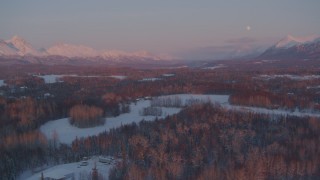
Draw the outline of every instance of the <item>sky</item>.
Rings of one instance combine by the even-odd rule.
[[[92,47],[99,50],[103,49],[132,51],[145,50],[156,53],[164,53],[188,56],[199,53],[204,55],[208,50],[213,52],[230,49],[236,49],[239,45],[245,51],[249,49],[263,47],[274,43],[287,35],[299,36],[320,35],[320,9],[320,0],[211,0],[163,0],[159,1],[151,0],[23,0],[0,0],[0,39],[10,39],[13,35],[18,35],[24,38],[36,48],[47,48],[58,43],[80,44]]]

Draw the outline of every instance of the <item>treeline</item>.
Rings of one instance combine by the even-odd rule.
[[[244,112],[238,112],[222,109],[207,103],[203,105],[195,105],[184,110],[178,114],[159,121],[151,122],[142,122],[138,125],[128,125],[93,137],[78,139],[72,143],[72,153],[73,158],[94,154],[109,154],[119,156],[123,159],[122,163],[117,165],[111,172],[109,179],[316,179],[320,177],[320,154],[319,150],[320,142],[320,121],[316,118],[285,116],[273,116]]]
[[[15,100],[10,100],[0,97],[0,135],[10,134],[12,132],[24,132],[35,129],[45,122],[51,119],[58,117],[56,110],[56,104],[53,102],[44,100],[38,101],[32,98],[27,98]]]
[[[93,106],[83,105],[75,105],[77,106],[72,107],[69,114],[70,116],[69,120],[70,124],[80,128],[93,127],[98,125],[102,125],[105,123],[105,119],[103,117],[103,111],[101,108]]]
[[[258,107],[262,107],[266,108],[273,109],[281,107],[285,109],[293,109],[295,106],[294,102],[288,97],[278,96],[272,93],[268,92],[254,92],[248,91],[250,92],[241,92],[235,93],[230,96],[229,101],[231,104],[249,106]]]
[[[156,107],[177,107],[179,108],[184,106],[184,105],[181,98],[180,98],[176,96],[172,97],[168,96],[170,97],[156,97],[152,98],[151,103],[150,101],[151,106]]]
[[[163,112],[162,113],[162,108],[160,107],[145,107],[147,108],[143,108],[139,113],[140,115],[145,116],[161,116]]]
[[[168,107],[181,108],[198,104],[202,104],[210,102],[210,100],[208,99],[200,99],[191,97],[184,100],[181,97],[172,95],[171,96],[157,97],[153,97],[150,103],[151,107]]]
[[[46,161],[46,155],[48,144],[46,137],[37,129],[44,123],[51,119],[59,118],[59,114],[57,111],[57,106],[54,102],[45,100],[36,100],[27,96],[27,98],[17,99],[10,99],[0,98],[0,171],[1,179],[15,179],[17,174],[27,168],[32,168],[38,166]]]
[[[306,96],[300,96],[299,94],[287,93],[283,94],[281,93],[277,93],[279,94],[263,91],[258,91],[260,92],[248,90],[246,91],[240,91],[231,95],[230,96],[229,101],[231,104],[258,107],[262,107],[270,109],[285,109],[293,111],[296,109],[300,110],[315,111],[319,111],[320,107],[318,103],[313,101],[317,99],[318,98],[312,99],[312,97]]]

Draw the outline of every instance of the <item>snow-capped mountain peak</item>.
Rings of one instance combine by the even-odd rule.
[[[141,51],[129,52],[116,50],[106,51],[98,51],[90,47],[82,45],[77,45],[61,43],[46,49],[43,48],[39,50],[35,50],[27,41],[22,38],[18,36],[14,36],[9,40],[6,41],[0,40],[0,56],[29,56],[40,57],[40,56],[45,58],[51,56],[60,56],[70,58],[88,58],[92,59],[96,58],[99,60],[103,59],[104,60],[127,60],[125,61],[132,60],[163,60],[174,59],[167,55],[155,55],[147,51]]]
[[[289,48],[296,45],[303,43],[302,41],[298,39],[293,37],[294,36],[289,35],[288,36],[278,42],[275,46],[277,48]]]
[[[0,40],[0,55],[10,56],[15,55],[17,55],[17,50],[13,47],[9,46],[7,42],[3,40]]]
[[[287,37],[281,40],[277,43],[269,48],[263,53],[259,56],[259,58],[264,59],[310,59],[319,58],[320,56],[320,38],[319,36],[315,36],[299,37],[299,38],[291,36],[287,36]]]
[[[136,58],[145,58],[157,60],[159,58],[146,51],[128,52],[117,50],[102,51],[98,51],[90,47],[80,45],[62,44],[58,44],[46,50],[49,55],[56,55],[68,57],[70,58],[75,57],[80,57],[84,58],[91,57],[101,57],[107,59],[112,59],[131,58],[129,57]]]
[[[14,36],[9,40],[7,40],[7,42],[15,44],[29,44],[25,41],[27,40],[25,40],[21,37],[16,35]]]
[[[288,48],[298,45],[306,43],[311,42],[318,38],[319,37],[314,36],[300,37],[294,37],[290,35],[287,35],[286,37],[281,40],[277,43],[276,43],[274,47],[277,48]]]
[[[33,48],[31,44],[30,44],[25,40],[22,38],[18,36],[13,36],[11,39],[6,41],[6,42],[11,48],[16,49],[18,55],[24,56],[25,55],[31,55],[40,56],[41,54],[41,53]]]

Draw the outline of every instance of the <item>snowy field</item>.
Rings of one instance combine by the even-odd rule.
[[[72,163],[59,165],[52,167],[38,173],[31,175],[30,174],[28,178],[26,177],[22,177],[22,176],[18,179],[31,180],[39,180],[41,176],[41,172],[43,172],[44,177],[52,175],[53,176],[60,176],[58,175],[64,176],[62,175],[68,172],[73,172],[76,180],[81,179],[80,176],[85,179],[84,177],[88,177],[92,171],[92,168],[94,168],[94,164],[96,164],[96,167],[98,171],[103,177],[104,179],[108,179],[109,174],[109,170],[116,164],[117,160],[113,160],[112,164],[107,164],[99,162],[99,158],[97,157],[93,157],[87,161],[89,165],[83,166],[79,165],[82,163],[78,162]],[[28,176],[27,174],[24,176]]]
[[[148,81],[152,82],[162,80],[161,78],[144,78],[138,81],[142,82],[146,82]]]
[[[4,80],[0,80],[0,87],[3,86],[7,85],[6,84],[5,85]]]
[[[65,75],[35,75],[38,77],[42,78],[46,84],[54,83],[59,82],[61,82],[59,79],[63,77]],[[75,76],[74,74],[73,76]]]
[[[71,143],[76,137],[80,138],[81,137],[85,137],[95,135],[105,131],[109,131],[110,129],[120,127],[121,125],[130,124],[134,122],[137,123],[143,120],[150,121],[155,119],[155,116],[142,116],[140,113],[143,109],[150,106],[150,100],[141,100],[135,103],[131,103],[130,106],[131,111],[128,113],[122,114],[116,117],[111,117],[107,118],[105,123],[103,126],[99,126],[90,128],[78,128],[69,124],[68,118],[65,118],[53,121],[48,122],[40,127],[41,132],[42,132],[46,135],[48,139],[51,139],[53,132],[57,132],[59,139],[61,143],[71,144]],[[205,101],[211,100],[212,102],[216,102],[222,104],[228,103],[229,95],[191,95],[181,94],[179,95],[173,95],[170,97],[180,97],[184,104],[189,99],[199,99]],[[162,107],[162,115],[157,118],[163,118],[168,115],[172,115],[180,112],[181,108],[168,108]],[[170,96],[161,96],[165,98]]]
[[[201,69],[213,70],[221,68],[225,68],[228,67],[223,64],[217,64],[219,65],[208,67],[203,68]]]
[[[117,79],[122,80],[123,80],[127,78],[127,76],[119,75],[112,75],[110,76],[106,76],[109,77]]]
[[[171,95],[169,96],[174,97],[176,96],[182,99],[184,103],[184,104],[188,101],[192,100],[196,100],[198,99],[204,101],[204,102],[209,101],[213,103],[217,103],[221,105],[223,107],[227,109],[235,110],[240,111],[254,112],[257,113],[276,115],[289,115],[302,117],[306,116],[315,117],[320,117],[320,113],[305,112],[301,112],[297,110],[296,111],[292,111],[279,109],[271,109],[256,107],[240,106],[236,105],[232,105],[228,102],[229,96],[230,95],[205,95],[185,94],[181,94],[179,95]],[[168,96],[160,96],[163,97],[170,97]]]
[[[39,128],[50,140],[54,131],[56,131],[59,137],[58,137],[61,143],[71,144],[76,137],[80,138],[98,134],[105,131],[108,131],[112,128],[116,128],[126,124],[137,123],[144,119],[148,121],[154,120],[156,116],[143,116],[139,113],[142,109],[150,106],[152,100],[142,100],[130,104],[131,111],[130,113],[122,114],[117,117],[107,118],[105,125],[91,128],[78,128],[70,125],[68,119],[66,118],[48,122]],[[229,95],[206,95],[184,94],[175,95],[161,96],[157,99],[167,99],[170,97],[173,99],[177,98],[180,99],[183,105],[193,102],[211,102],[220,104],[222,107],[239,111],[245,111],[261,113],[265,114],[284,115],[307,116],[313,116],[320,117],[320,114],[312,113],[306,113],[295,111],[294,112],[282,110],[271,110],[264,108],[248,107],[231,105],[228,103]],[[79,166],[79,162],[55,166],[45,170],[43,174],[51,173],[55,174],[61,172],[62,169],[73,172],[75,175],[75,179],[80,179],[80,174],[89,175],[96,161],[98,171],[107,179],[109,172],[113,165],[106,165],[98,162],[98,157],[93,157],[88,162],[90,163],[86,166]],[[162,118],[168,115],[172,115],[180,112],[181,108],[166,108],[162,107],[163,114],[157,118]],[[42,173],[38,173],[31,176],[30,172],[28,176],[27,174],[23,177],[30,177],[26,180],[32,180],[39,179]]]
[[[49,75],[34,75],[43,79],[44,79],[45,83],[47,84],[59,82],[63,82],[61,80],[62,77],[80,77],[93,78],[106,77],[113,78],[117,79],[122,80],[127,78],[127,76],[119,75],[103,76],[99,76],[91,75],[83,76],[74,74],[64,75],[56,75],[53,74]]]
[[[171,77],[175,76],[175,74],[162,74],[163,77]]]
[[[293,111],[278,109],[271,109],[255,107],[240,106],[234,105],[230,105],[230,104],[228,105],[222,106],[228,109],[231,109],[239,111],[243,111],[259,113],[263,114],[278,115],[284,115],[284,116],[288,115],[302,117],[308,116],[313,117],[320,117],[320,113],[307,112],[302,112],[297,110]]]
[[[122,114],[116,117],[111,117],[107,118],[104,125],[90,128],[78,128],[69,124],[68,118],[59,119],[57,120],[48,122],[40,127],[41,132],[43,132],[49,140],[53,137],[53,133],[56,132],[61,143],[71,144],[73,140],[77,137],[79,138],[84,137],[95,135],[105,131],[109,131],[110,129],[119,127],[122,125],[130,124],[134,122],[138,123],[143,120],[150,121],[154,120],[157,117],[153,116],[142,116],[140,112],[145,108],[150,106],[150,100],[141,100],[137,102],[130,104],[131,113]],[[250,107],[231,105],[228,102],[229,95],[210,95],[181,94],[177,95],[162,96],[158,98],[178,97],[182,102],[184,104],[193,100],[200,100],[203,102],[209,101],[220,104],[224,108],[236,110],[241,111],[248,111],[266,114],[284,115],[307,116],[311,116],[320,117],[320,114],[294,111],[295,112],[290,111],[275,109],[277,110],[272,110],[264,108]],[[169,115],[177,114],[182,108],[169,108],[162,107],[162,115],[157,118],[163,118]]]
[[[305,75],[299,76],[301,75],[295,75],[285,74],[283,75],[260,75],[258,78],[266,80],[269,80],[279,78],[287,78],[293,80],[299,81],[306,80],[319,79],[320,77],[320,75]]]
[[[318,86],[309,86],[305,88],[309,89],[320,89],[320,85],[316,85]]]

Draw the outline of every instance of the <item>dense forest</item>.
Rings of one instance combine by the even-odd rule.
[[[318,179],[320,175],[320,150],[320,142],[319,138],[320,120],[315,118],[300,118],[292,116],[274,116],[259,114],[230,111],[209,103],[194,105],[173,116],[153,122],[142,122],[138,124],[127,125],[92,137],[77,139],[73,142],[71,147],[63,145],[59,146],[53,142],[48,142],[38,131],[13,138],[21,142],[7,143],[6,149],[11,149],[3,152],[1,167],[3,177],[12,177],[24,161],[19,161],[20,158],[30,160],[23,165],[30,168],[39,163],[46,163],[50,162],[61,163],[78,161],[85,156],[104,154],[120,157],[122,161],[110,173],[110,179],[209,179],[273,179],[277,178],[288,179]],[[18,152],[23,147],[24,151]],[[8,158],[14,154],[14,158]]]
[[[310,117],[279,116],[226,110],[218,106],[202,102],[189,102],[190,107],[185,107],[179,99],[164,99],[152,98],[150,107],[142,110],[140,114],[159,116],[163,113],[157,106],[185,108],[178,114],[154,121],[128,125],[92,137],[75,139],[71,146],[59,143],[58,135],[54,131],[50,138],[39,132],[39,127],[49,121],[69,117],[71,124],[80,127],[90,127],[102,124],[111,117],[130,112],[129,104],[143,98],[182,93],[207,94],[230,94],[229,104],[308,112],[319,112],[320,106],[319,79],[295,79],[278,76],[268,79],[262,78],[267,75],[290,74],[301,77],[318,73],[317,69],[302,70],[288,69],[259,71],[235,70],[171,69],[140,70],[127,68],[112,68],[96,67],[92,68],[70,67],[51,67],[41,66],[37,68],[28,66],[24,68],[17,68],[16,72],[3,69],[1,75],[7,85],[0,87],[0,179],[14,179],[27,168],[32,170],[43,165],[52,165],[79,161],[83,156],[98,155],[112,155],[121,158],[122,162],[115,167],[110,174],[111,179],[204,179],[318,179],[320,175],[320,143],[320,122],[318,118]],[[61,74],[97,75],[93,78],[79,77],[63,77],[59,82],[48,84],[34,74],[41,74],[45,72]],[[107,78],[115,74],[125,75],[126,79]],[[145,78],[161,78],[157,81],[141,81]],[[168,77],[162,74],[171,74]]]
[[[319,149],[320,145],[319,134],[320,123],[319,119],[311,118],[302,118],[286,116],[272,116],[259,114],[229,111],[210,104],[202,104],[189,107],[177,115],[153,122],[142,122],[138,125],[130,125],[92,137],[74,141],[72,145],[72,155],[78,157],[98,153],[119,155],[124,161],[114,168],[110,175],[110,179],[240,179],[316,179],[320,177],[320,153]]]

